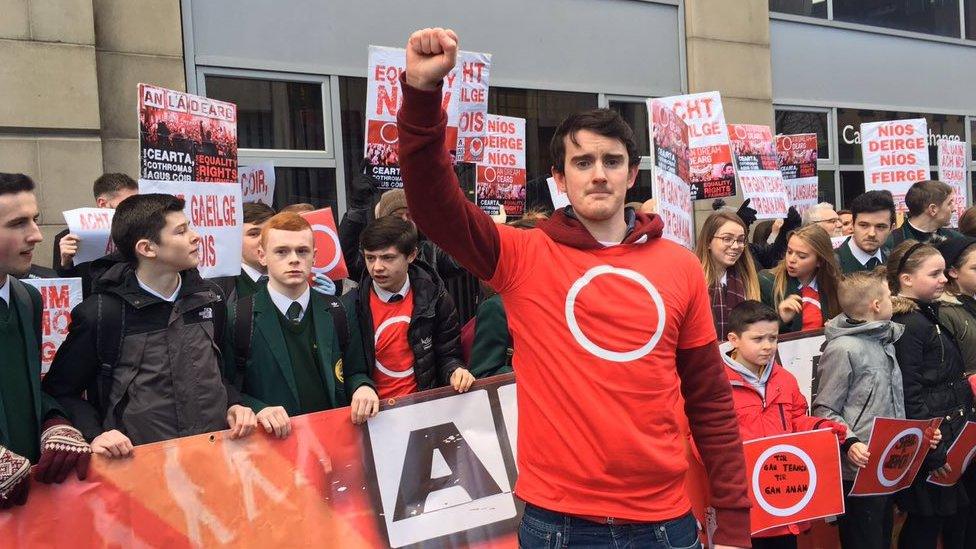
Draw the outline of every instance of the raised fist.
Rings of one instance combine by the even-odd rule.
[[[406,81],[410,86],[423,90],[435,90],[455,66],[459,41],[457,35],[451,29],[435,28],[427,28],[415,32],[411,35],[406,46]]]

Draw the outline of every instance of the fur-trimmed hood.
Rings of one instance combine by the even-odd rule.
[[[917,302],[909,298],[901,296],[892,296],[892,311],[893,315],[896,315],[914,312],[920,310]]]
[[[956,295],[950,293],[946,291],[940,296],[939,301],[941,307],[952,307],[954,306],[962,308],[963,304]]]

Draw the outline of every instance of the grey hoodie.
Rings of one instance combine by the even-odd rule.
[[[894,345],[904,332],[904,326],[889,320],[851,324],[843,312],[825,325],[826,346],[819,362],[819,391],[812,405],[812,414],[842,423],[847,426],[849,436],[844,448],[857,441],[868,444],[874,417],[905,418],[905,413],[902,375],[897,362]],[[850,462],[844,452],[842,458],[844,480],[853,480],[858,468]]]

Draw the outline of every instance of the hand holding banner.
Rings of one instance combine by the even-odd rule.
[[[110,233],[115,210],[110,208],[80,208],[62,212],[69,231],[79,237],[78,249],[73,262],[77,265],[95,260],[114,252],[115,248]]]
[[[899,491],[911,485],[929,449],[932,436],[941,423],[941,418],[926,420],[913,420],[876,417],[872,428],[869,446],[870,458],[866,467],[859,469],[850,495],[857,496],[885,495]]]
[[[312,270],[313,273],[324,274],[331,280],[340,280],[348,277],[348,270],[343,256],[334,218],[331,208],[326,208],[300,214],[308,220],[312,227],[315,246],[315,257]]]
[[[976,453],[976,423],[968,421],[949,449],[946,462],[950,467],[951,471],[945,477],[935,477],[930,474],[926,480],[930,483],[942,486],[952,486],[957,482],[968,467]]]
[[[844,506],[839,449],[835,435],[829,429],[816,431],[786,434],[744,442],[743,449],[745,454],[752,506],[750,513],[751,532],[754,533],[776,527],[844,513]]]
[[[71,311],[82,302],[82,284],[80,278],[24,279],[23,282],[37,288],[41,294],[43,309],[41,328],[42,337],[41,350],[41,357],[42,375],[49,370],[56,352],[67,336],[69,326],[71,322]]]

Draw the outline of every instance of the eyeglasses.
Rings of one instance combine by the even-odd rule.
[[[818,220],[810,220],[814,223],[823,223],[838,224],[842,224],[842,223],[839,217],[835,217],[826,219]]]
[[[730,235],[714,236],[713,239],[718,239],[726,246],[732,246],[735,244],[742,246],[746,246],[746,239],[744,236],[736,238]]]

